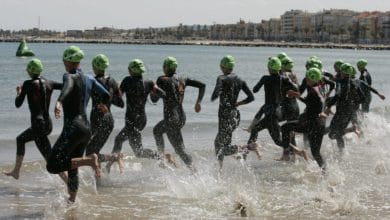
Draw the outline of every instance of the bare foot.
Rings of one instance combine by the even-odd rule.
[[[252,143],[247,145],[248,150],[253,151],[254,151],[260,161],[262,157],[260,149],[260,145],[255,142]]]
[[[124,164],[123,160],[124,154],[122,153],[113,153],[110,157],[110,158],[106,165],[106,169],[109,174],[110,172],[111,167],[114,162],[117,162],[119,167],[120,173],[123,173]]]
[[[168,163],[173,165],[175,168],[178,168],[178,165],[174,157],[172,156],[174,155],[168,154],[164,154],[164,158]]]
[[[97,177],[101,177],[101,170],[99,166],[98,157],[96,154],[92,154],[88,157],[92,158],[90,159],[94,161],[91,162],[91,166],[95,171],[95,176]]]
[[[304,158],[305,161],[308,161],[309,160],[307,154],[305,150],[298,149],[298,148],[291,144],[290,145],[290,146],[293,150],[294,154],[295,154]]]
[[[16,179],[19,179],[19,173],[14,170],[10,172],[4,172],[5,175],[10,176],[11,176]]]

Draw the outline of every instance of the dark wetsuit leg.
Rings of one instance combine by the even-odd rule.
[[[338,147],[342,150],[345,146],[343,137],[345,133],[345,129],[346,129],[353,116],[353,112],[336,111],[336,112],[331,122],[329,129],[329,133],[328,135],[330,139],[336,139]]]
[[[163,134],[167,132],[168,128],[165,120],[161,120],[163,121],[158,122],[154,128],[153,129],[153,133],[159,153],[163,153],[165,148],[164,137],[163,139]]]
[[[32,122],[32,127],[27,129],[19,135],[18,136],[16,140],[17,140],[17,155],[24,155],[25,153],[25,144],[30,141],[34,141],[36,145],[40,152],[46,160],[47,160],[51,152],[51,145],[49,140],[47,136],[51,131],[52,129],[52,125],[50,120],[38,122],[35,120],[33,121]]]
[[[122,149],[123,141],[124,143],[127,139],[128,141],[128,133],[126,125],[118,134],[115,138],[114,148],[113,149],[112,153],[120,153]]]
[[[217,158],[219,161],[223,161],[224,157],[224,156],[228,156],[236,153],[238,149],[238,145],[231,145],[232,138],[232,134],[239,124],[240,118],[239,112],[237,110],[233,110],[228,114],[227,115],[225,111],[223,115],[220,114],[219,119],[219,127],[217,135],[214,143],[215,147],[215,151]]]
[[[188,166],[192,164],[192,158],[189,154],[185,152],[185,148],[183,139],[181,131],[181,127],[177,126],[169,126],[169,128],[167,131],[167,135],[168,139],[175,150],[176,154],[178,154],[185,164]]]
[[[146,118],[142,118],[144,119],[135,120],[131,120],[127,119],[126,122],[126,129],[129,141],[129,143],[136,157],[147,158],[157,158],[157,152],[154,151],[150,149],[144,149],[142,143],[142,139],[141,132],[145,126],[146,124]]]
[[[281,127],[283,140],[283,148],[288,149],[291,142],[291,131],[307,134],[308,141],[311,149],[312,154],[314,158],[320,167],[323,167],[324,161],[320,153],[321,146],[323,138],[325,127],[325,123],[322,119],[316,118],[307,119],[291,121],[286,123]]]
[[[86,155],[89,155],[94,153],[97,154],[100,162],[103,162],[105,159],[104,155],[100,154],[100,150],[102,149],[104,145],[107,141],[114,127],[114,121],[110,112],[109,112],[105,114],[97,115],[91,114],[91,127],[92,137],[89,143],[86,148]]]

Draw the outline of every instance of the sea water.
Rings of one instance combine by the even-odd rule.
[[[91,73],[91,60],[95,54],[104,53],[110,58],[109,74],[119,82],[128,74],[127,67],[130,60],[140,58],[145,62],[146,68],[145,78],[155,80],[162,74],[162,61],[167,56],[176,56],[179,64],[178,73],[204,82],[207,86],[200,113],[193,112],[198,90],[187,86],[184,105],[188,120],[182,131],[186,149],[193,157],[198,173],[194,177],[181,161],[179,168],[162,169],[156,161],[136,158],[126,142],[122,151],[127,155],[124,172],[120,173],[115,163],[110,174],[105,173],[97,186],[91,168],[80,168],[80,188],[76,204],[68,205],[66,187],[56,175],[48,174],[42,157],[33,142],[26,144],[26,153],[19,180],[0,174],[0,219],[195,219],[227,219],[242,216],[238,206],[245,206],[247,216],[252,218],[325,219],[343,218],[350,219],[390,219],[390,145],[389,102],[381,100],[373,93],[372,110],[363,121],[364,137],[359,138],[352,134],[346,135],[346,151],[340,154],[335,143],[325,136],[321,152],[327,163],[327,172],[324,176],[314,161],[306,162],[298,159],[294,162],[279,162],[274,159],[281,156],[281,148],[274,145],[266,130],[259,133],[259,142],[262,147],[263,158],[259,161],[252,152],[245,163],[230,157],[225,158],[223,172],[218,176],[218,166],[214,152],[214,141],[217,131],[217,121],[218,101],[211,102],[210,97],[220,71],[219,62],[224,55],[231,54],[236,58],[235,73],[245,80],[251,89],[256,84],[262,75],[267,74],[266,64],[269,57],[284,50],[294,61],[294,69],[300,80],[304,77],[305,62],[310,55],[320,56],[326,70],[333,72],[333,63],[337,58],[353,64],[360,58],[365,58],[369,62],[367,67],[373,77],[373,86],[390,99],[390,82],[389,67],[390,52],[384,51],[242,47],[137,45],[77,44],[87,55],[80,65],[85,73]],[[27,99],[19,110],[14,107],[15,87],[28,78],[25,69],[29,58],[18,58],[14,56],[18,45],[13,43],[0,43],[0,173],[12,170],[16,152],[15,137],[30,125]],[[62,53],[68,44],[28,44],[44,65],[43,77],[61,82],[63,71]],[[144,147],[156,149],[151,129],[162,117],[162,102],[155,105],[147,104],[146,108],[148,119],[147,127],[142,131]],[[239,108],[241,113],[241,127],[246,127],[264,101],[264,94],[262,90],[255,95],[255,101]],[[115,136],[124,125],[124,110],[113,106],[112,110],[115,120],[115,128],[102,152],[111,152]],[[233,144],[245,144],[250,135],[239,127],[233,135]],[[62,129],[62,120],[53,119],[54,128],[50,138],[53,144]],[[54,91],[52,98],[51,114],[59,91]],[[166,140],[166,152],[175,153]],[[302,139],[298,134],[297,141],[299,146],[303,146]],[[302,111],[305,105],[299,104]]]

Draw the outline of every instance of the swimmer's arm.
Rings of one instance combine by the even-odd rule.
[[[17,86],[16,91],[17,89],[17,95],[15,99],[15,105],[18,109],[23,103],[26,95],[26,81],[25,83],[24,81],[23,86],[20,87],[20,86],[21,85]]]
[[[124,106],[124,102],[122,98],[122,94],[119,89],[118,86],[117,82],[114,79],[110,78],[110,85],[113,89],[113,96],[111,102],[114,105],[118,107],[123,108]]]
[[[62,90],[63,84],[55,81],[49,80],[50,85],[52,86],[53,90]]]
[[[158,88],[157,84],[152,81],[147,82],[149,83],[149,88],[151,88],[150,94],[152,94],[154,96],[159,96],[157,97],[162,98],[166,97],[166,92],[159,87]]]
[[[261,88],[264,84],[265,80],[265,76],[264,75],[254,87],[253,90],[254,93],[257,93]]]
[[[195,103],[200,104],[204,96],[205,92],[206,85],[203,83],[199,81],[187,78],[185,81],[185,85],[188,86],[195,87],[199,89],[199,91],[197,101],[197,102]]]
[[[334,75],[328,72],[324,71],[323,74],[324,76],[329,78],[330,79],[334,81],[335,77]]]
[[[108,103],[111,97],[111,95],[104,86],[100,83],[99,84],[95,78],[91,78],[89,79],[93,80],[93,87],[92,87],[94,91],[101,95],[102,95],[103,101],[104,99],[103,103]]]
[[[300,86],[299,87],[299,92],[302,94],[306,89],[307,87],[306,78],[307,77],[303,78]]]
[[[254,101],[254,96],[252,92],[250,90],[246,83],[247,82],[243,82],[242,89],[247,96],[247,98],[237,103],[236,106],[238,106],[250,103],[250,102]]]
[[[160,77],[157,79],[156,86],[159,88],[163,91],[164,91],[165,95],[164,98],[166,95],[166,94],[164,90],[160,88],[163,86],[164,82],[165,82],[164,77]],[[160,97],[160,96],[153,94],[151,94],[150,97],[151,101],[154,103],[158,102],[159,99],[163,97]]]
[[[62,103],[63,100],[69,95],[72,90],[74,86],[73,78],[72,80],[70,74],[65,73],[63,77],[63,86],[61,90],[60,96],[58,97],[57,101]]]
[[[219,96],[220,95],[222,86],[222,82],[220,78],[218,76],[214,90],[211,96],[211,101],[215,101]]]
[[[363,81],[361,81],[361,84],[362,86],[367,88],[372,92],[377,95],[383,100],[385,99],[385,96],[380,93],[374,88],[365,82]]]

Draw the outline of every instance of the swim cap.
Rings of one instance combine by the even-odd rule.
[[[365,68],[368,62],[366,61],[368,60],[363,59],[359,59],[357,62],[357,66],[360,70],[361,69]]]
[[[269,59],[268,64],[268,66],[267,64],[269,70],[272,70],[272,73],[275,73],[281,70],[281,62],[277,57],[273,57]]]
[[[321,60],[317,59],[319,58],[312,57],[308,60],[307,60],[306,64],[306,68],[307,70],[314,67],[319,69],[322,70],[322,64]]]
[[[291,71],[294,66],[293,60],[291,58],[287,57],[286,57],[281,60],[282,68],[283,69],[285,69]]]
[[[226,69],[232,70],[233,69],[235,64],[235,60],[233,56],[229,55],[227,55],[223,57],[220,62],[220,66]]]
[[[307,70],[306,75],[307,78],[315,83],[316,83],[321,80],[322,76],[321,70],[320,70],[317,68],[309,68],[311,69]]]
[[[286,57],[288,57],[286,53],[285,52],[281,52],[277,55],[277,59],[278,57],[280,61],[281,60],[285,58]]]
[[[356,72],[356,69],[354,72],[354,69],[352,65],[348,63],[345,63],[341,65],[340,69],[343,74],[353,77]]]
[[[341,65],[345,62],[342,60],[338,60],[334,63],[334,67],[335,71],[339,72],[340,70]]]
[[[92,66],[97,69],[100,70],[104,71],[109,65],[109,62],[108,57],[103,54],[99,54],[95,56],[92,61]]]
[[[28,62],[26,70],[27,70],[27,72],[35,76],[39,76],[43,69],[43,65],[41,61],[38,59],[35,58],[33,59],[32,60]]]
[[[75,63],[79,63],[84,57],[84,53],[79,47],[75,46],[70,46],[64,51],[63,56],[63,60]]]
[[[163,63],[163,66],[168,68],[170,70],[175,70],[177,68],[178,64],[176,59],[177,58],[173,57],[170,56],[166,58]]]
[[[141,76],[145,71],[146,70],[144,64],[142,60],[138,59],[133,59],[129,64],[128,68],[133,74],[137,76]]]

